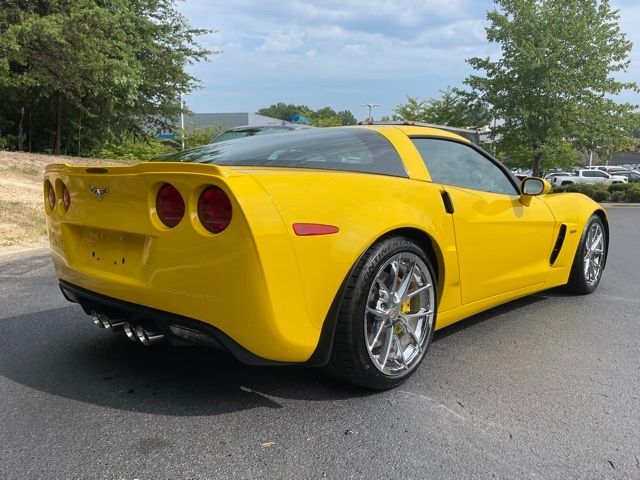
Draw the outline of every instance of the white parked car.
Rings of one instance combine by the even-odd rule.
[[[605,184],[607,185],[615,183],[626,183],[629,181],[626,177],[611,175],[598,169],[577,169],[574,174],[553,176],[549,180],[552,186],[558,186],[582,183],[591,184]]]
[[[611,175],[617,175],[621,172],[625,172],[630,170],[621,166],[593,166],[589,168],[591,169],[595,169],[603,171]]]
[[[544,180],[545,179],[551,183],[553,183],[552,180],[554,177],[563,176],[571,176],[574,174],[573,173],[566,171],[556,171],[548,173],[544,176]]]

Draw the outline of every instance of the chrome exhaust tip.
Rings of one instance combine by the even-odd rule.
[[[103,318],[104,316],[94,311],[91,311],[90,314],[94,324],[100,328],[105,328],[104,321],[103,323]]]
[[[104,322],[104,328],[112,332],[118,331],[119,330],[123,327],[125,322],[114,319],[110,319],[106,318],[106,322]]]
[[[138,341],[138,336],[136,335],[135,328],[134,326],[127,322],[124,322],[123,325],[124,331],[127,337],[128,338],[132,341]]]
[[[90,314],[95,325],[101,328],[106,329],[110,331],[115,331],[121,328],[125,324],[122,321],[109,319],[106,315],[92,311],[91,310]]]
[[[140,326],[135,326],[135,333],[138,339],[143,345],[148,346],[153,344],[158,343],[164,340],[164,335],[158,332],[149,331]]]

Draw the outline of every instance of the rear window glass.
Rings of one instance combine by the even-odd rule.
[[[215,143],[160,158],[154,161],[177,161],[236,166],[262,166],[318,169],[348,171],[407,177],[407,173],[397,152],[388,140],[377,132],[365,129],[346,128],[344,129],[314,129],[302,130],[281,135],[263,135],[247,137],[233,141]]]
[[[242,130],[232,130],[226,131],[220,134],[213,139],[213,142],[217,142],[231,140],[251,136],[267,134],[284,133],[288,132],[290,129],[275,127],[271,128],[267,127],[267,128],[244,129]]]

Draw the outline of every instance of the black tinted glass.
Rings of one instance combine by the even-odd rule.
[[[281,135],[257,135],[233,141],[210,144],[155,160],[156,161],[177,161],[239,166],[263,166],[336,170],[380,174],[407,177],[407,173],[397,152],[388,140],[377,132],[365,129],[354,128],[322,129],[318,128],[299,131]]]
[[[509,195],[518,195],[518,192],[504,171],[491,160],[469,146],[452,141],[428,138],[413,138],[413,142],[419,151],[427,167],[433,182],[476,190]]]

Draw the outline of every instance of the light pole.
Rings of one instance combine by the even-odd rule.
[[[180,106],[181,128],[181,149],[184,150],[185,148],[184,123],[184,104],[183,95],[181,92],[180,97]]]
[[[361,107],[368,107],[369,111],[369,114],[368,121],[372,122],[373,121],[372,116],[372,109],[376,107],[381,106],[380,104],[370,103],[365,104],[361,105]]]

